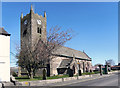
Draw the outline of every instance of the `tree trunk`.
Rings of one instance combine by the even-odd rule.
[[[30,77],[31,73],[31,72],[27,69],[29,79],[31,76]]]
[[[34,79],[33,78],[34,73],[33,75],[33,69],[31,69],[30,75],[30,79]]]
[[[33,72],[33,78],[36,74],[36,69],[34,69]]]

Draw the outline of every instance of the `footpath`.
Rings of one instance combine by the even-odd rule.
[[[59,86],[60,85],[61,87],[60,83],[61,85],[61,82],[66,82],[70,81],[68,82],[72,81],[76,82],[76,81],[81,79],[81,82],[89,80],[91,80],[99,78],[106,77],[110,76],[115,73],[118,73],[118,71],[113,71],[115,72],[110,72],[107,74],[105,75],[104,73],[101,77],[100,74],[99,74],[85,75],[73,77],[60,78],[56,79],[44,80],[30,81],[19,82],[19,81],[16,82],[16,86],[52,86],[57,83],[58,85],[57,86]],[[4,86],[15,86],[11,83],[3,83]],[[0,87],[2,85],[1,83]]]

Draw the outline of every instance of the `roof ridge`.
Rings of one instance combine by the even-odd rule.
[[[10,34],[6,31],[5,30],[3,27],[0,27],[0,34],[2,35],[6,35],[10,36]]]
[[[54,51],[56,52],[52,52],[57,55],[61,55],[71,57],[73,57],[73,53],[75,56],[75,58],[83,59],[90,60],[92,59],[85,53],[84,53],[81,51],[70,48],[69,47],[61,46],[61,48],[59,48],[56,50]]]
[[[87,57],[91,59],[84,51],[83,52]]]
[[[63,46],[61,47],[63,47],[76,51],[82,52],[83,51],[73,49],[69,47]]]

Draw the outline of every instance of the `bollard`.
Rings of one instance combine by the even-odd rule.
[[[78,74],[77,76],[77,81],[78,79]]]
[[[62,82],[64,82],[64,78],[62,78]]]
[[[69,69],[69,77],[73,77],[73,70],[71,69]]]
[[[78,70],[79,74],[79,76],[82,76],[81,70]]]
[[[29,85],[30,87],[30,83],[29,81]]]
[[[47,70],[43,69],[43,80],[46,80],[46,71]]]

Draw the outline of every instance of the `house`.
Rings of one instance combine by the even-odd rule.
[[[2,81],[9,82],[10,80],[10,34],[5,31],[3,27],[2,29],[0,26],[0,81],[4,82]]]

